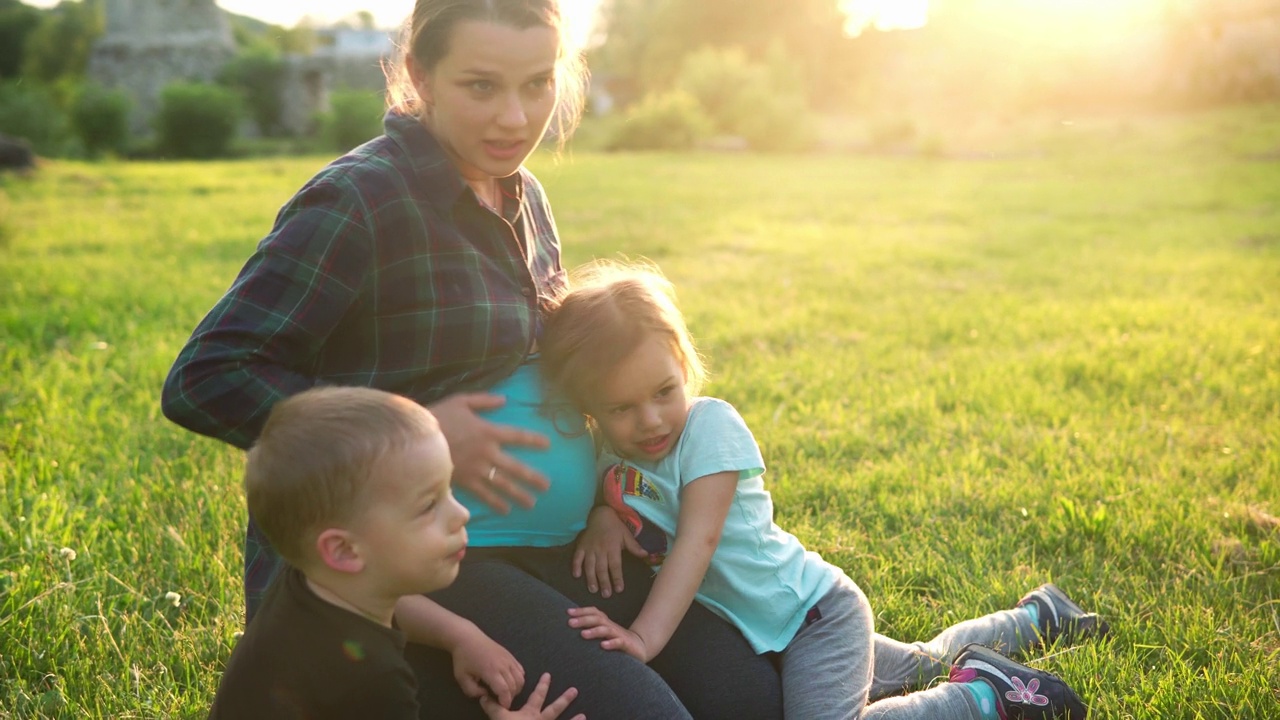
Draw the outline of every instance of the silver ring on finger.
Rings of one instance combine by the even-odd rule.
[[[486,476],[486,479],[489,484],[492,484],[495,480],[498,469],[496,465],[493,465],[488,472]]]

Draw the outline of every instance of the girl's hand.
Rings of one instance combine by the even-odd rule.
[[[544,449],[550,445],[545,436],[515,427],[488,422],[479,416],[479,412],[500,407],[506,402],[503,396],[484,393],[455,394],[427,408],[435,415],[449,445],[454,467],[452,481],[455,486],[466,490],[499,513],[506,514],[510,511],[509,500],[530,509],[536,501],[529,491],[544,492],[550,487],[547,478],[503,451],[503,446],[512,445]]]
[[[567,610],[571,618],[569,622],[571,627],[582,628],[581,635],[584,639],[603,639],[601,645],[603,649],[622,651],[645,663],[651,659],[644,640],[640,635],[610,620],[604,612],[594,607],[572,608]]]
[[[607,598],[614,592],[621,593],[624,588],[621,553],[623,549],[640,558],[644,558],[648,555],[611,507],[600,506],[593,509],[589,515],[586,527],[578,537],[572,561],[572,574],[576,579],[585,576],[588,590],[593,594],[599,590],[602,597]]]
[[[502,707],[508,707],[524,686],[525,677],[522,666],[509,651],[477,629],[452,649],[454,676],[466,696],[477,698],[487,697],[490,691]]]
[[[570,688],[550,704],[543,707],[550,685],[550,673],[544,673],[524,706],[519,710],[507,710],[488,696],[481,696],[480,701],[482,708],[491,720],[556,720],[578,694],[576,688]],[[570,720],[586,720],[585,714],[577,714]]]

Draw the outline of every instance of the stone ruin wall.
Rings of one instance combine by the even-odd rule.
[[[152,131],[151,122],[159,108],[159,97],[165,86],[178,81],[211,81],[236,52],[235,44],[225,16],[212,0],[106,0],[106,32],[95,44],[90,57],[88,72],[91,80],[106,87],[124,90],[132,100],[131,131],[138,135],[149,135]]]

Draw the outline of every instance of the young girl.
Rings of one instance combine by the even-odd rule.
[[[720,400],[696,395],[706,374],[667,281],[652,270],[599,265],[551,314],[540,342],[546,378],[591,419],[605,443],[600,458],[606,497],[660,568],[641,613],[625,628],[594,607],[569,609],[569,624],[607,649],[625,652],[647,663],[660,653],[695,599],[737,626],[758,653],[779,652],[785,715],[789,720],[837,718],[1084,718],[1087,710],[1078,696],[1057,676],[1021,665],[978,643],[1024,651],[1035,642],[1106,631],[1105,622],[1075,606],[1057,587],[1048,584],[1026,595],[1017,607],[955,626],[929,643],[905,644],[873,634],[873,613],[862,591],[844,574],[773,523],[771,499],[763,484],[764,462],[751,433],[734,407]],[[950,682],[903,696],[871,701],[938,676],[951,658]]]

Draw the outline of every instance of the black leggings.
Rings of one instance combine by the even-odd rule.
[[[691,717],[701,720],[782,720],[781,688],[777,673],[769,658],[755,654],[738,631],[695,601],[664,651],[647,666],[622,652],[601,650],[598,641],[585,640],[568,623],[568,607],[595,605],[621,624],[630,624],[640,611],[652,583],[652,572],[641,562],[628,556],[624,560],[625,591],[607,599],[588,593],[584,580],[570,576],[571,545],[553,548],[469,548],[457,581],[429,597],[474,623],[513,654],[525,668],[526,686],[514,705],[521,706],[543,672],[552,673],[551,699],[573,685],[580,693],[563,718],[584,712],[589,720],[678,720]],[[422,718],[485,719],[477,701],[463,695],[453,678],[451,659],[447,652],[411,644],[406,654],[418,677]]]

